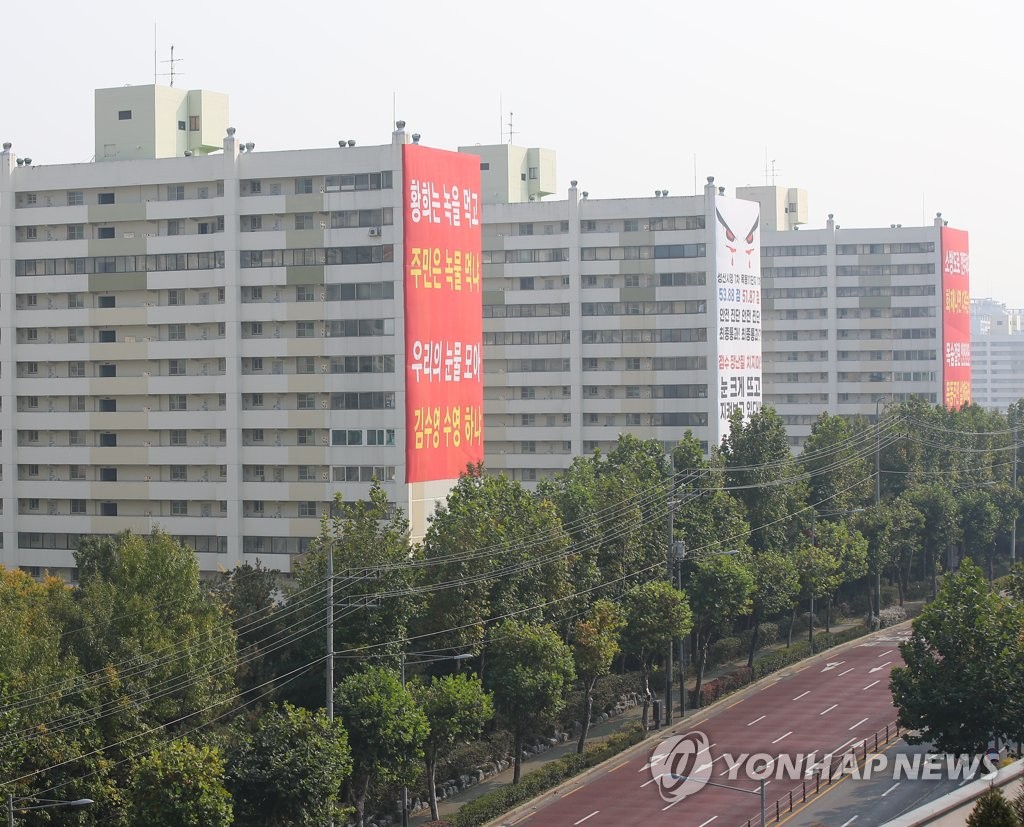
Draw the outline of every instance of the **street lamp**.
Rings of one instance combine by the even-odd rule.
[[[430,659],[414,661],[423,664],[451,660],[456,661],[461,668],[461,662],[473,658],[472,653],[455,653],[457,654],[438,657]],[[402,827],[408,827],[409,806],[408,795],[408,787],[405,783],[402,790],[401,821]],[[400,653],[400,677],[401,685],[404,689],[406,685],[406,654],[404,648]]]
[[[887,401],[888,397],[879,397],[874,400],[876,407],[875,427],[876,431],[875,462],[875,507],[879,507],[880,501],[880,436],[881,430],[880,426],[881,408],[881,404]],[[880,564],[876,564],[876,591],[877,607],[879,618],[881,611],[881,568]]]
[[[62,807],[78,807],[91,805],[95,802],[91,799],[85,798],[70,801],[44,799],[33,797],[19,798],[17,802],[35,801],[44,803],[27,806],[17,806],[12,794],[7,794],[8,827],[14,827],[14,812],[24,812],[34,810]]]

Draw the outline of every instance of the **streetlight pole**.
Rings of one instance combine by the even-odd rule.
[[[674,640],[670,637],[666,664],[664,725],[667,727],[672,725],[673,656]],[[667,557],[667,573],[670,586],[674,585],[673,569],[674,565],[674,516],[676,504],[674,497],[670,497],[668,504],[668,534]]]
[[[765,779],[763,777],[759,779],[759,787],[757,791],[745,789],[745,788],[722,784],[716,782],[706,781],[701,781],[704,786],[716,787],[759,796],[761,821],[759,827],[766,827],[767,823],[766,818],[766,814]],[[671,777],[675,780],[691,780],[690,777],[677,775],[671,772]]]
[[[401,823],[402,827],[408,827],[408,816],[409,812],[408,793],[408,788],[407,784],[403,784],[402,795],[402,806]],[[406,684],[406,656],[403,643],[402,651],[400,653],[400,677],[401,685],[404,691]]]
[[[1014,492],[1016,496],[1017,484],[1018,435],[1016,420],[1016,416],[1014,414],[1013,431],[1013,468],[1012,475]],[[1016,562],[1016,543],[1017,521],[1017,515],[1015,510],[1011,533],[1011,546],[1010,553],[1012,567]]]
[[[47,809],[61,807],[76,807],[87,806],[94,803],[93,799],[84,798],[71,801],[40,799],[31,797],[20,799],[18,801],[41,801],[45,803],[15,808],[15,801],[12,794],[8,794],[6,803],[7,805],[8,827],[14,827],[15,824],[14,817],[15,812],[23,812],[42,809]]]
[[[814,550],[816,550],[816,509],[812,506],[811,513],[812,554],[811,561],[811,567],[809,583],[810,598],[808,624],[808,635],[810,654],[814,655],[813,623],[814,625],[814,594],[815,584],[813,567],[815,562],[814,557]]]

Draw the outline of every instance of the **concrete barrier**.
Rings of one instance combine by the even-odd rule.
[[[999,786],[1008,799],[1012,800],[1019,792],[1024,784],[1024,760],[1020,760],[999,769],[994,778],[974,781],[899,818],[887,822],[882,827],[918,827],[922,825],[931,825],[931,827],[963,827],[977,799],[992,786]]]

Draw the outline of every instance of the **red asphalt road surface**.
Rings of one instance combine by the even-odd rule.
[[[816,752],[819,762],[827,752],[839,755],[866,738],[872,751],[874,734],[896,720],[889,684],[890,670],[903,662],[897,644],[910,633],[893,631],[838,652],[827,652],[806,665],[800,664],[745,699],[735,701],[695,728],[677,721],[666,737],[673,731],[681,735],[694,729],[706,735],[711,748],[690,765],[694,768],[712,761],[712,774],[708,781],[745,788],[753,794],[707,786],[677,803],[663,800],[650,768],[650,757],[658,752],[656,744],[626,762],[610,762],[609,769],[541,805],[539,810],[506,823],[534,827],[615,827],[669,825],[676,827],[745,827],[749,818],[755,826],[759,821],[758,782],[747,777],[743,765],[731,781],[725,755],[768,753],[774,756]],[[774,772],[765,785],[769,824],[774,820],[774,802],[802,783],[798,780],[775,779]]]

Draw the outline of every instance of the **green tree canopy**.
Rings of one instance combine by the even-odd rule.
[[[183,738],[156,747],[136,762],[131,780],[130,797],[133,823],[157,827],[230,827],[233,822],[232,798],[224,784],[224,759],[215,747],[197,745]]]
[[[1015,737],[1019,727],[1007,698],[1021,683],[1014,669],[1020,665],[1021,631],[1024,626],[1021,607],[989,589],[983,572],[968,559],[962,563],[960,571],[945,578],[937,596],[914,620],[910,639],[900,646],[906,666],[894,669],[890,683],[901,725],[913,733],[906,737],[912,743],[931,741],[939,751],[954,753],[978,753],[994,738]]]
[[[459,742],[475,737],[494,716],[493,696],[485,690],[477,675],[459,673],[454,675],[434,676],[429,682],[413,681],[409,687],[413,697],[426,717],[429,731],[424,744],[424,755],[428,793],[432,820],[439,819],[436,789],[436,772],[438,764],[450,755]]]
[[[507,620],[496,629],[493,636],[489,661],[488,682],[494,693],[495,706],[513,737],[514,770],[513,783],[518,783],[521,773],[521,761],[524,739],[552,721],[564,706],[566,691],[576,677],[571,650],[550,627]]]
[[[354,767],[347,788],[349,801],[355,808],[358,827],[365,825],[365,807],[371,784],[399,784],[412,782],[423,757],[423,746],[429,731],[425,715],[394,671],[383,667],[369,667],[362,671],[349,674],[337,687],[335,693],[336,710],[348,734]]]
[[[589,612],[572,627],[571,644],[577,676],[583,685],[584,697],[584,707],[577,749],[578,754],[583,752],[592,714],[594,689],[598,680],[609,673],[614,657],[620,650],[620,634],[625,622],[622,612],[616,603],[606,599],[601,599],[594,602]]]

